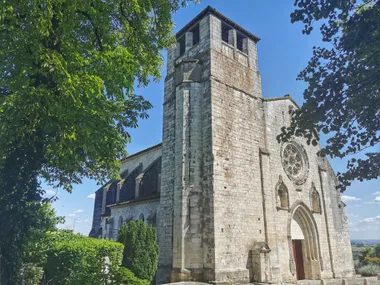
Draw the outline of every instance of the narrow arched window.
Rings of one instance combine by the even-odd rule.
[[[144,222],[145,221],[143,213],[141,213],[139,217],[139,219],[143,221]]]
[[[288,200],[288,192],[286,187],[283,183],[279,188],[278,190],[278,194],[279,202],[281,208],[287,208],[289,207]]]
[[[119,228],[121,228],[123,224],[123,218],[121,215],[119,218]]]

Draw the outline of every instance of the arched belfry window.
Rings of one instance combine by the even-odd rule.
[[[311,208],[313,213],[321,213],[321,205],[320,196],[318,192],[315,187],[314,183],[313,182],[310,194]]]
[[[288,209],[289,207],[289,193],[287,188],[283,181],[281,176],[280,175],[276,188],[276,194],[277,208],[280,209]]]

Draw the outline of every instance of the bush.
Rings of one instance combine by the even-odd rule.
[[[154,228],[139,220],[135,221],[132,221],[124,225],[120,230],[118,235],[118,239],[124,242],[123,265],[131,270],[138,278],[146,280],[150,283],[153,279],[157,269],[158,259],[158,247],[156,239],[156,233]]]
[[[28,285],[39,285],[41,280],[43,276],[43,268],[35,265],[36,264],[30,263],[26,263],[22,265],[22,269],[24,282],[23,284]],[[21,284],[21,279],[22,277],[20,275],[20,279],[17,284]]]
[[[65,231],[54,232],[48,233],[46,239],[43,243],[46,247],[45,251],[46,259],[44,266],[46,284],[63,285],[82,285],[105,284],[109,281],[113,280],[114,275],[119,271],[122,259],[123,249],[123,245],[117,242],[106,240],[99,240],[75,234]]]
[[[120,284],[137,285],[149,285],[150,283],[146,280],[145,280],[140,279],[134,275],[132,271],[125,267],[121,267],[115,278],[116,284]]]
[[[359,269],[359,273],[363,276],[377,276],[377,274],[380,274],[380,266],[375,264],[369,264],[364,266]]]
[[[360,258],[359,257],[360,262],[362,262],[366,263],[365,260],[366,257],[376,257],[375,254],[375,249],[371,247],[366,247],[362,252]]]
[[[364,261],[368,264],[376,264],[380,266],[380,258],[378,257],[365,257]]]

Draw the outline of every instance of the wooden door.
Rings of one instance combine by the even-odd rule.
[[[293,254],[294,259],[296,266],[296,274],[297,280],[300,280],[305,279],[304,266],[302,248],[302,240],[292,240]]]

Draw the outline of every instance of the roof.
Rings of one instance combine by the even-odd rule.
[[[193,19],[176,34],[177,39],[178,38],[182,36],[184,34],[195,24],[200,20],[206,16],[208,15],[212,15],[217,18],[226,23],[238,31],[252,40],[257,43],[260,39],[236,23],[222,14],[214,8],[210,6],[206,6],[208,7],[205,9]]]
[[[146,152],[150,151],[154,149],[159,148],[162,146],[162,143],[160,143],[158,144],[153,146],[140,151],[131,155],[124,157],[126,158],[121,159],[121,162],[125,162],[125,161],[142,154]]]
[[[162,143],[160,143],[155,145],[140,151],[131,155],[127,156],[119,161],[122,163],[130,159],[149,151],[162,147]],[[117,182],[115,181],[109,180],[108,182],[102,185],[99,189],[94,192],[96,192],[103,189],[106,185],[112,183]],[[124,173],[123,171],[122,175]]]
[[[300,108],[298,104],[295,101],[290,94],[288,94],[282,97],[266,98],[261,99],[265,102],[277,101],[284,100],[290,100],[298,109]]]

